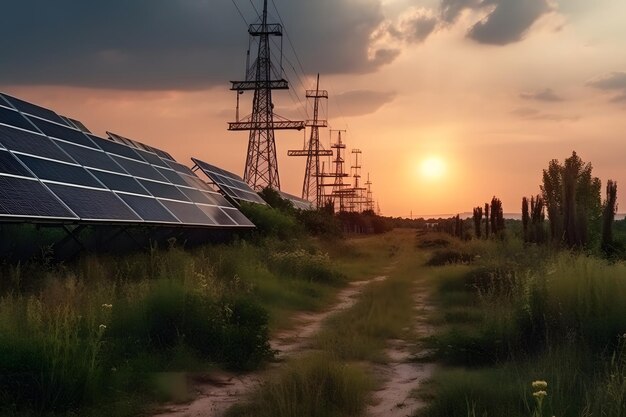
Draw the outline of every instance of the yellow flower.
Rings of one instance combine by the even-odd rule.
[[[546,381],[539,380],[537,381],[532,382],[532,388],[535,390],[544,390],[546,389],[548,385]]]

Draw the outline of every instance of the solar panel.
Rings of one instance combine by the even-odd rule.
[[[156,197],[187,202],[191,201],[180,191],[174,185],[140,179],[139,181],[152,195]]]
[[[136,179],[130,176],[123,175],[94,170],[89,170],[98,180],[111,190],[144,195],[150,195],[147,191]]]
[[[117,194],[127,204],[142,218],[147,222],[178,223],[180,223],[159,201],[151,197],[146,197],[124,194]]]
[[[154,180],[159,181],[167,182],[166,178],[165,178],[153,167],[149,164],[128,159],[116,156],[113,156],[113,159],[127,172],[132,175],[136,177]]]
[[[0,175],[0,215],[14,217],[52,218],[59,219],[77,219],[44,185],[36,180],[4,176]]]
[[[92,133],[83,123],[75,119],[70,118],[65,116],[61,116],[66,122],[69,126],[74,127],[79,130],[85,133],[90,134]]]
[[[198,207],[217,224],[225,226],[234,225],[239,224],[229,216],[228,216],[224,210],[229,210],[227,209],[221,209],[218,207],[206,205],[199,205]],[[246,219],[246,221],[250,221]]]
[[[15,152],[50,158],[64,162],[73,162],[71,158],[56,145],[53,141],[42,135],[4,126],[0,126],[0,141],[6,148]]]
[[[30,117],[29,119],[47,136],[67,141],[89,147],[94,147],[94,143],[85,135],[81,132],[75,129],[39,119]]]
[[[220,195],[216,193],[187,167],[175,161],[169,153],[127,138],[118,137],[113,141],[94,136],[80,121],[58,115],[52,111],[8,96],[0,96],[0,220],[15,219],[24,220],[46,218],[61,221],[118,222],[134,224],[142,223],[197,226],[254,227],[249,220]]]
[[[194,204],[175,201],[164,200],[160,200],[163,205],[184,223],[198,225],[215,225],[215,222],[210,219],[205,213]]]
[[[82,147],[80,146],[67,143],[59,142],[58,145],[77,162],[85,167],[94,168],[114,172],[123,172],[122,168],[110,157],[105,152],[91,148]]]
[[[32,131],[36,131],[35,127],[23,116],[17,111],[0,106],[0,123],[5,125],[18,127],[24,129]]]
[[[313,210],[313,204],[309,201],[281,191],[279,191],[279,193],[283,199],[289,200],[296,209],[305,210]]]
[[[19,159],[39,178],[43,180],[79,185],[97,188],[103,188],[101,184],[86,170],[80,166],[61,163],[39,158],[23,155],[18,155]]]
[[[66,185],[56,184],[48,184],[49,188],[75,213],[83,220],[100,221],[104,220],[111,221],[138,222],[142,220],[134,213],[114,194],[110,191],[89,189]]]
[[[235,174],[229,172],[202,161],[198,159],[192,158],[192,160],[201,171],[226,195],[235,200],[249,202],[266,205],[267,203],[257,194],[239,177]]]
[[[0,150],[0,172],[12,175],[27,177],[33,177],[24,166],[12,155],[7,151]]]
[[[58,123],[66,125],[66,121],[61,118],[61,117],[51,110],[42,107],[5,94],[1,94],[8,102],[18,110],[23,113],[29,114],[35,116]]]

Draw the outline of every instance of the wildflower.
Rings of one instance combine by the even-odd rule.
[[[544,390],[546,389],[548,385],[546,381],[539,380],[537,381],[532,382],[532,388],[535,390]]]
[[[99,327],[100,331],[102,331],[106,330],[107,326],[103,324],[99,324],[101,325]]]
[[[112,309],[113,305],[111,304],[102,304],[102,308],[108,309]]]
[[[112,367],[111,370],[112,372],[116,372],[117,371],[116,367]]]
[[[533,396],[539,399],[541,399],[547,396],[547,392],[542,390],[543,391],[538,391],[533,393]]]

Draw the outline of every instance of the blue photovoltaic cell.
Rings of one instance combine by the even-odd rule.
[[[162,222],[179,224],[178,220],[158,201],[151,197],[144,197],[122,194],[117,195],[124,200],[135,212],[147,222]]]
[[[168,167],[166,163],[159,157],[153,153],[145,151],[146,150],[136,149],[135,151],[140,154],[145,161],[153,165],[162,167],[166,168]]]
[[[32,124],[18,112],[8,108],[0,107],[0,123],[25,129],[32,131],[37,131]]]
[[[180,174],[177,173],[177,172],[170,169],[165,169],[157,167],[156,166],[157,171],[173,184],[177,185],[188,186],[188,183],[184,181]]]
[[[110,191],[88,189],[56,184],[48,184],[49,188],[68,206],[83,220],[122,221],[127,221],[134,222],[141,221],[117,196]]]
[[[54,123],[31,117],[30,119],[45,135],[89,147],[94,147],[94,144],[89,139],[89,138],[79,131],[71,128],[55,124]]]
[[[58,147],[53,141],[42,135],[3,126],[0,126],[0,142],[8,149],[16,152],[25,153],[57,160],[65,162],[73,162],[71,158]]]
[[[0,150],[0,173],[2,173],[20,176],[29,177],[33,177],[24,166],[12,155],[7,151]]]
[[[182,175],[181,173],[181,175],[192,187],[202,189],[200,190],[209,191],[214,191],[208,184],[195,175],[191,176],[187,175]]]
[[[80,185],[98,188],[103,188],[101,184],[84,168],[74,165],[64,164],[42,159],[23,155],[18,155],[19,159],[40,179],[45,180]]]
[[[15,108],[22,112],[59,123],[63,124],[67,124],[61,117],[51,110],[44,108],[22,100],[3,94],[1,95],[8,100]]]
[[[189,201],[189,199],[174,186],[170,184],[161,183],[145,180],[139,179],[139,181],[152,195],[156,197],[169,199],[183,201]]]
[[[211,200],[204,195],[204,193],[196,189],[185,188],[181,187],[177,187],[179,191],[186,195],[188,199],[195,203],[210,204],[214,204]]]
[[[123,171],[119,165],[104,152],[92,148],[88,148],[61,142],[57,144],[70,155],[75,161],[84,166],[87,167],[122,173]]]
[[[11,177],[0,176],[0,214],[5,215],[31,217],[70,218],[75,219],[76,217],[65,207],[59,202],[57,198],[38,181]]]
[[[107,187],[112,190],[144,195],[149,195],[149,194],[136,179],[130,176],[114,174],[95,170],[88,170]]]
[[[125,169],[125,171],[132,175],[136,177],[154,180],[159,181],[167,182],[167,180],[153,167],[149,164],[127,159],[116,156],[113,156],[116,162]]]
[[[225,208],[224,211],[240,225],[243,226],[254,226],[254,224],[246,217],[241,212],[236,209],[231,209]]]
[[[219,207],[203,205],[197,206],[206,214],[217,224],[221,226],[228,226],[237,225],[237,223],[223,211]]]
[[[143,161],[140,155],[131,148],[127,146],[115,142],[90,135],[90,136],[99,147],[103,150],[112,154],[118,155],[133,159],[139,161]]]
[[[214,225],[214,222],[208,218],[206,214],[195,205],[191,203],[187,203],[163,200],[160,202],[168,208],[180,221],[187,224],[210,225]]]

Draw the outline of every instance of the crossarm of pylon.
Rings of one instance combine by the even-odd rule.
[[[247,91],[261,89],[281,90],[285,90],[289,89],[289,84],[287,80],[281,79],[283,80],[257,81],[231,81],[232,85],[231,90],[234,91]]]
[[[249,34],[253,36],[261,36],[265,35],[278,36],[282,36],[282,24],[265,24],[267,25],[259,24],[253,24],[249,26]]]
[[[328,91],[324,90],[306,90],[306,97],[309,98],[323,98],[328,99],[329,97]]]
[[[303,130],[305,127],[305,123],[302,121],[285,121],[263,122],[257,122],[245,121],[243,122],[233,122],[229,123],[228,131],[240,131],[263,130]]]
[[[314,120],[310,119],[306,121],[306,126],[309,127],[314,127],[323,128],[328,127],[328,123],[327,120]]]
[[[313,156],[317,155],[322,156],[333,156],[333,152],[330,150],[321,150],[317,151],[303,150],[289,150],[288,152],[288,156]]]

